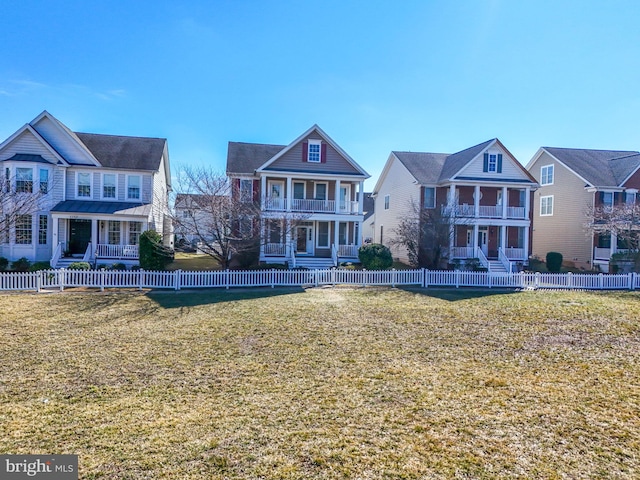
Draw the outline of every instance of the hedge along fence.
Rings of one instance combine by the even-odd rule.
[[[539,288],[609,290],[631,290],[640,289],[640,275],[635,273],[617,274],[501,273],[459,271],[405,270],[388,270],[378,271],[334,269],[320,270],[198,271],[117,271],[95,270],[89,271],[60,269],[20,273],[0,273],[0,291],[38,291],[52,289],[63,290],[68,287],[107,288],[143,288],[179,290],[184,289],[254,287],[344,285],[374,286],[466,287],[535,289]]]

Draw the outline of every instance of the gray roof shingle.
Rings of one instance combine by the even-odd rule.
[[[610,187],[621,186],[622,182],[640,165],[640,153],[635,151],[596,150],[590,149],[581,149],[550,147],[542,147],[548,152],[592,185],[598,187]]]
[[[468,163],[493,142],[497,139],[491,139],[475,146],[466,149],[448,156],[443,167],[439,181],[445,181],[451,178],[457,173]]]
[[[440,153],[402,152],[398,151],[391,152],[398,158],[407,169],[416,179],[420,184],[433,184],[438,183],[446,160],[449,155]]]
[[[240,174],[253,175],[257,169],[286,147],[282,145],[258,144],[253,143],[229,142],[228,146],[227,165],[226,170],[227,174]]]
[[[50,212],[69,213],[108,214],[130,215],[143,216],[148,216],[151,211],[151,204],[146,204],[126,202],[100,201],[72,200],[65,200],[55,205]]]
[[[159,138],[120,136],[99,134],[81,133],[75,133],[80,140],[103,166],[109,168],[122,168],[126,169],[156,171],[159,169],[167,139]]]

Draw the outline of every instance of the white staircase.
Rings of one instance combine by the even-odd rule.
[[[329,269],[334,267],[333,260],[330,258],[308,257],[300,256],[296,256],[296,268],[307,268],[312,270],[319,269]]]
[[[67,269],[71,264],[77,262],[81,262],[83,259],[83,255],[78,255],[80,256],[63,257],[59,258],[56,264],[51,266],[56,269],[60,269],[64,268]]]
[[[507,270],[501,261],[497,260],[489,260],[490,270],[493,273],[508,273]]]

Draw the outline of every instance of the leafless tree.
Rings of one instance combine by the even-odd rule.
[[[586,226],[587,230],[590,234],[597,233],[613,234],[622,243],[630,250],[637,251],[640,247],[640,203],[622,203],[611,206],[595,206],[587,208],[587,215],[589,220]]]
[[[440,269],[442,261],[447,258],[450,241],[454,233],[455,217],[453,210],[437,208],[423,208],[417,203],[412,200],[406,214],[400,217],[398,225],[394,230],[395,238],[390,242],[393,246],[404,247],[407,251],[409,261],[412,266],[433,269]]]
[[[226,175],[206,167],[183,167],[179,174],[175,196],[173,214],[175,232],[177,237],[191,238],[199,244],[199,249],[217,260],[223,268],[228,268],[233,258],[239,259],[241,264],[257,263],[261,242],[268,242],[267,236],[260,233],[265,223],[269,221],[279,223],[281,236],[290,231],[309,215],[281,212],[280,216],[266,218],[260,204],[260,199],[253,196],[249,198],[242,198],[239,192],[235,192]]]
[[[22,232],[27,232],[31,230],[32,215],[38,211],[47,194],[51,189],[51,184],[34,184],[33,180],[15,177],[10,179],[3,174],[0,178],[0,243],[8,243],[12,229],[16,231],[14,242],[20,243]],[[16,229],[16,226],[20,227],[22,225],[25,227]]]

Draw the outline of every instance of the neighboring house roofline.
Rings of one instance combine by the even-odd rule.
[[[370,178],[370,175],[356,162],[316,124],[315,124],[302,134],[265,163],[256,169],[256,172],[264,172],[266,168],[280,158],[306,137],[311,134],[314,130],[344,158],[358,171],[366,178]]]
[[[2,150],[16,139],[23,133],[26,131],[28,131],[36,137],[42,144],[58,161],[60,166],[69,166],[69,164],[57,151],[54,147],[49,144],[44,137],[38,133],[32,125],[28,123],[21,127],[8,138],[4,142],[0,143],[0,151]]]
[[[395,151],[391,151],[387,160],[380,175],[379,176],[377,181],[371,194],[374,198],[376,197],[383,181],[391,167],[392,157],[396,159],[394,160],[400,161],[396,155]],[[409,172],[413,177],[413,175],[409,170]],[[402,166],[406,169],[406,166]]]
[[[585,182],[585,188],[592,187],[594,186],[591,183],[581,175],[573,169],[560,160],[550,152],[547,149],[547,147],[541,147],[536,153],[530,162],[529,161],[526,167],[527,169],[531,168],[538,160],[543,153],[547,153],[553,160],[559,163],[576,176],[584,182]]]

